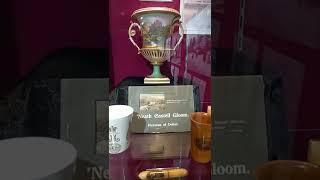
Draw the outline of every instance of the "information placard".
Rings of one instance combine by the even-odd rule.
[[[194,104],[193,89],[192,85],[182,85],[178,86],[128,86],[129,95],[128,102],[129,106],[133,107],[135,111],[132,121],[131,126],[131,131],[135,133],[154,133],[177,132],[185,132],[190,131],[190,125],[189,116],[191,112],[194,112]]]

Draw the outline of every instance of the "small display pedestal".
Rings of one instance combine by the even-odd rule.
[[[144,79],[144,84],[147,85],[151,85],[166,84],[170,84],[170,79],[168,77],[158,78],[153,78],[147,77],[145,78]]]

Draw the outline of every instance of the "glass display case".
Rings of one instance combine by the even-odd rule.
[[[0,145],[10,141],[16,144],[20,136],[25,149],[35,147],[34,153],[39,150],[35,143],[24,143],[31,136],[40,136],[45,139],[52,138],[70,143],[77,152],[73,162],[78,167],[69,166],[68,171],[76,180],[97,179],[133,180],[138,179],[208,179],[231,180],[264,179],[268,177],[284,179],[294,177],[311,180],[320,180],[320,125],[318,107],[320,96],[318,82],[320,51],[319,31],[320,0],[255,0],[125,0],[89,1],[85,0],[69,1],[19,1],[2,0],[0,7],[2,25],[0,30],[2,57],[0,68],[1,79],[0,96]],[[8,176],[31,174],[22,166],[14,166],[7,157],[20,150],[18,160],[28,158],[24,163],[30,164],[30,156],[14,146],[0,149],[0,157],[5,157],[0,169],[6,171]],[[53,146],[50,151],[59,152],[60,146],[51,141],[46,141]],[[38,162],[39,167],[46,167],[51,161]],[[4,174],[0,172],[0,179],[11,179]],[[66,169],[61,163],[58,169]]]
[[[194,34],[184,33],[185,21],[181,19],[180,26],[172,26],[169,36],[166,36],[164,47],[173,49],[161,67],[161,72],[170,79],[169,84],[157,83],[153,84],[147,83],[142,79],[156,70],[142,57],[146,57],[143,50],[147,44],[148,34],[157,39],[156,29],[163,23],[161,18],[156,21],[154,16],[146,17],[159,24],[150,27],[146,25],[147,21],[132,19],[131,15],[140,12],[140,8],[158,10],[166,8],[174,9],[171,12],[178,12],[183,17],[185,12],[181,5],[182,1],[174,1],[165,3],[155,2],[132,2],[125,4],[110,0],[110,17],[111,43],[113,57],[111,62],[114,72],[113,77],[114,87],[111,91],[110,101],[111,105],[129,105],[135,109],[130,127],[131,133],[129,133],[130,144],[127,150],[119,154],[109,154],[109,178],[114,179],[139,179],[144,170],[158,175],[163,171],[184,172],[188,174],[177,176],[181,179],[211,179],[211,162],[197,163],[191,156],[191,127],[190,113],[195,112],[207,112],[207,108],[211,103],[211,32],[204,34]],[[201,9],[191,17],[195,19],[203,18],[203,13],[208,14],[206,8]],[[131,24],[129,35],[132,41],[128,41],[128,28]],[[159,129],[159,131],[151,131],[150,126],[158,126],[152,129]],[[164,105],[162,109],[158,104],[162,102]],[[211,1],[204,6],[209,8]],[[153,30],[150,35],[147,30]],[[126,54],[121,50],[126,49]],[[132,43],[138,48],[138,52]],[[190,93],[188,87],[192,87]],[[211,155],[211,151],[205,150]],[[145,99],[141,100],[143,94]],[[185,119],[186,124],[182,123]],[[141,16],[137,18],[146,18]],[[174,128],[167,127],[174,126]]]

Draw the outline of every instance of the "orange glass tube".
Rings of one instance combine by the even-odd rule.
[[[191,113],[190,117],[191,121],[191,156],[193,160],[199,163],[207,163],[211,161],[211,138],[212,140],[211,131],[212,130],[211,123],[211,114],[203,112],[193,112],[195,113]]]

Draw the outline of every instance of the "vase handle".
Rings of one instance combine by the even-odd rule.
[[[141,26],[139,24],[135,23],[131,23],[130,28],[129,26],[128,32],[129,38],[132,43],[138,50],[138,55],[140,52],[140,48],[135,42],[132,38],[132,37],[136,35],[136,31],[132,29],[134,26],[138,27],[141,32]]]
[[[182,42],[184,34],[184,30],[182,24],[182,22],[180,21],[178,22],[176,22],[174,26],[172,27],[174,27],[178,24],[181,30],[179,33],[180,35],[179,41],[177,43],[174,47],[173,50],[175,51],[178,45]]]

